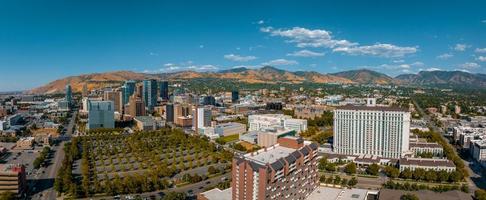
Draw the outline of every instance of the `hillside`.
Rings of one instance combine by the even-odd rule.
[[[74,92],[80,92],[84,84],[87,84],[89,90],[93,89],[119,85],[126,80],[140,80],[152,78],[158,80],[166,79],[168,80],[204,78],[235,79],[233,80],[249,83],[300,83],[305,82],[328,83],[354,83],[351,80],[344,78],[326,74],[322,74],[315,72],[292,72],[268,66],[256,69],[238,68],[215,72],[206,72],[184,71],[171,73],[153,74],[148,74],[125,71],[89,74],[76,76],[72,76],[57,80],[40,87],[31,90],[30,93],[56,93],[63,92],[66,84],[70,83]]]
[[[358,70],[352,70],[335,73],[331,74],[332,75],[348,79],[358,83],[365,84],[392,84],[397,82],[393,79],[393,78],[381,73],[374,71],[366,69],[360,69]]]
[[[90,90],[97,88],[107,87],[111,85],[119,85],[119,83],[129,79],[136,80],[142,80],[151,77],[141,73],[137,73],[129,71],[114,71],[116,72],[99,73],[87,74],[76,76],[71,76],[61,79],[53,81],[45,85],[31,90],[30,93],[56,93],[63,92],[66,85],[70,84],[74,92],[80,92],[82,89],[84,84],[86,84]]]
[[[408,74],[400,75],[394,78],[405,84],[427,86],[446,86],[457,87],[482,88],[486,87],[486,74],[474,74],[461,71],[422,71],[417,74]]]

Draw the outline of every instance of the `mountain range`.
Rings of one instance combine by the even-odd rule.
[[[324,83],[359,84],[401,85],[401,84],[421,86],[437,86],[460,87],[486,88],[486,74],[475,74],[459,71],[422,71],[416,74],[405,74],[395,77],[391,77],[385,74],[367,69],[352,70],[329,74],[324,74],[312,71],[299,71],[293,72],[269,66],[266,66],[261,68],[253,69],[243,67],[213,72],[182,71],[170,73],[151,74],[128,71],[120,71],[101,73],[86,74],[77,76],[72,76],[57,80],[40,87],[33,89],[27,92],[36,94],[41,93],[54,93],[63,92],[66,84],[70,84],[75,92],[81,91],[84,85],[87,85],[89,90],[100,88],[114,86],[119,86],[124,80],[136,80],[138,81],[146,79],[167,80],[178,80],[202,78],[231,79],[237,81],[249,83],[269,83],[273,84],[284,83],[301,83],[305,82]]]

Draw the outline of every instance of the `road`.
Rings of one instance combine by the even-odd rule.
[[[52,148],[54,155],[50,165],[44,169],[40,169],[46,172],[42,173],[39,178],[37,178],[35,186],[37,190],[41,190],[41,191],[32,195],[32,199],[38,199],[49,200],[56,199],[56,192],[53,187],[55,179],[60,168],[61,168],[62,162],[65,156],[64,147],[66,140],[69,140],[73,133],[74,129],[75,119],[78,112],[74,112],[72,115],[67,127],[67,131],[61,142],[57,145]]]
[[[444,136],[444,132],[441,127],[438,127],[435,122],[432,121],[430,116],[424,112],[423,107],[422,109],[414,99],[413,102],[417,110],[423,117],[426,123],[427,124],[431,126],[432,130],[438,133],[445,141],[449,141],[449,139]],[[469,162],[465,160],[461,157],[467,171],[468,171],[469,175],[470,176],[464,178],[467,182],[471,193],[473,193],[478,189],[478,185],[472,180],[472,178],[477,179],[482,179],[481,175],[480,174],[476,174],[471,168]],[[456,149],[457,148],[452,148],[457,155],[459,155]],[[484,181],[479,181],[479,183],[483,182]]]

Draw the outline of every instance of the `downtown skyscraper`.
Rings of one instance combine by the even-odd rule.
[[[144,80],[143,83],[143,100],[146,106],[149,111],[152,111],[155,106],[157,102],[157,81],[153,79],[148,79],[150,80]]]
[[[130,96],[133,95],[133,94],[135,90],[136,82],[132,80],[129,80],[125,82],[121,89],[122,95],[122,105],[124,105],[128,103],[129,99]]]
[[[168,81],[161,81],[160,84],[160,97],[164,100],[169,100],[169,86]]]
[[[68,103],[69,106],[71,106],[72,102],[72,89],[70,84],[67,84],[65,88],[65,99]]]

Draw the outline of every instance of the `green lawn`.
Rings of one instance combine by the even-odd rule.
[[[237,134],[233,135],[232,135],[221,137],[220,138],[221,140],[227,143],[228,142],[230,142],[235,141],[239,139],[239,135]]]

